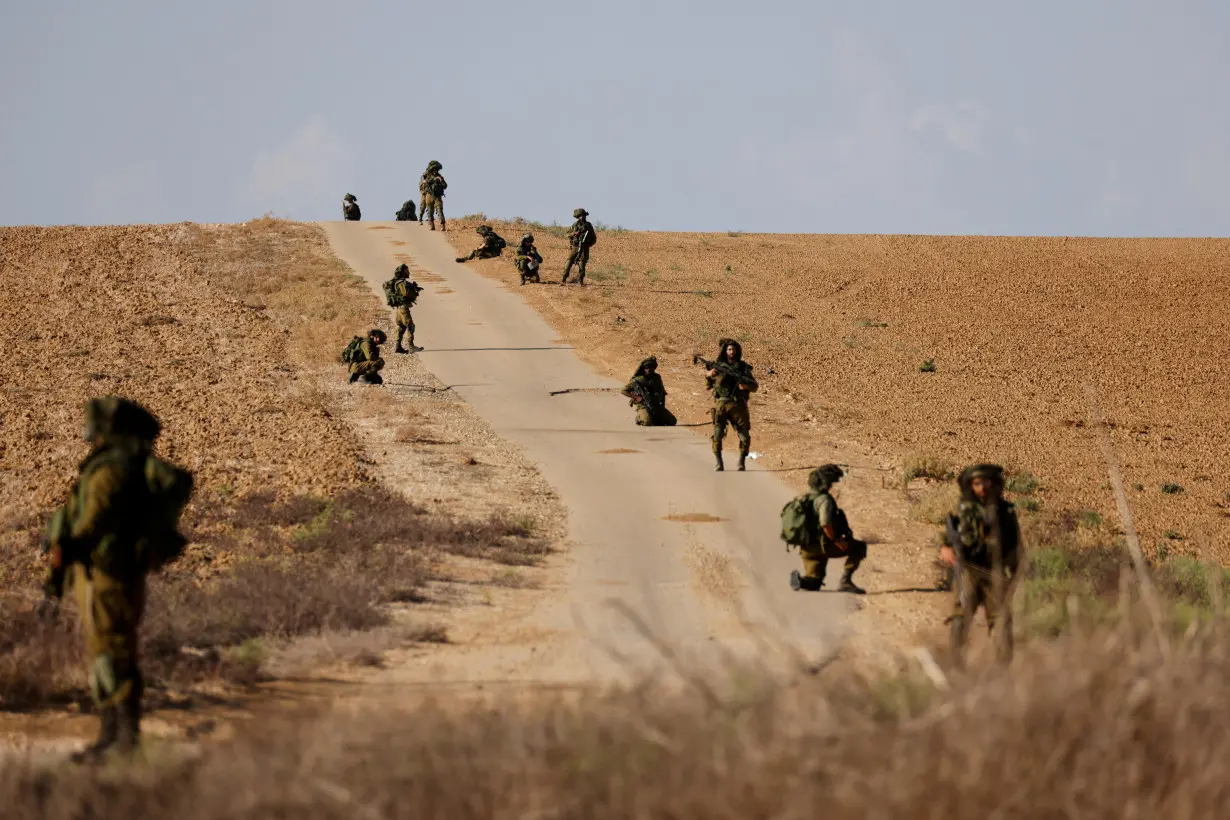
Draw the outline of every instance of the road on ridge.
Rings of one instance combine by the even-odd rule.
[[[526,654],[510,646],[519,678],[548,682],[607,682],[661,669],[665,651],[689,662],[711,664],[731,655],[765,665],[799,656],[782,650],[783,642],[813,663],[836,651],[853,598],[838,593],[793,593],[787,575],[798,566],[797,553],[787,553],[778,537],[780,509],[792,493],[774,474],[755,470],[714,473],[708,439],[689,428],[637,428],[626,399],[614,391],[574,392],[552,397],[551,390],[623,387],[588,366],[514,290],[458,264],[444,235],[410,222],[322,222],[334,250],[383,299],[381,283],[391,277],[400,255],[425,272],[413,274],[425,288],[414,310],[421,361],[436,377],[456,390],[500,435],[521,448],[560,496],[567,509],[570,546],[562,592],[546,590],[530,619],[552,638]],[[451,674],[499,675],[490,669]]]

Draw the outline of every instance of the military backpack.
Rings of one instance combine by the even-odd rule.
[[[187,540],[179,531],[179,521],[193,491],[194,481],[191,473],[154,455],[150,455],[145,462],[145,481],[150,494],[150,501],[146,511],[146,523],[143,533],[136,546],[138,565],[145,567],[147,571],[154,572],[176,559],[183,553]]]
[[[389,307],[395,308],[405,305],[405,300],[399,292],[396,286],[399,280],[397,276],[383,283],[383,288],[386,298],[386,302]]]
[[[360,353],[361,347],[364,340],[363,336],[354,336],[344,349],[341,355],[342,362],[349,364],[354,362]]]
[[[788,546],[806,546],[816,542],[819,529],[814,504],[817,494],[809,492],[794,498],[783,507],[781,513],[781,538]]]

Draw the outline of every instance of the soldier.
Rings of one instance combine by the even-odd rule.
[[[560,285],[565,285],[574,265],[578,266],[579,274],[577,280],[578,284],[584,285],[585,273],[591,247],[596,243],[596,233],[591,223],[586,219],[588,212],[582,208],[578,208],[572,213],[576,221],[572,226],[569,233],[569,240],[571,251]]]
[[[398,330],[395,352],[401,354],[421,351],[425,348],[415,345],[415,327],[411,310],[423,288],[409,278],[409,267],[403,262],[395,270],[394,278],[385,287],[390,306],[394,308],[394,319]],[[403,347],[402,340],[408,334],[409,350]]]
[[[109,751],[131,753],[139,744],[143,681],[138,662],[138,630],[146,602],[146,576],[181,554],[186,542],[177,530],[179,516],[192,491],[192,475],[159,459],[151,453],[161,425],[144,407],[114,395],[87,402],[82,435],[91,446],[65,504],[53,514],[45,541],[49,566],[44,590],[53,607],[68,586],[76,600],[82,625],[90,690],[101,720],[98,741],[72,757],[77,762],[96,762]]]
[[[758,390],[758,383],[752,374],[752,367],[742,360],[742,349],[740,344],[732,339],[721,339],[718,359],[706,373],[706,387],[712,391],[715,401],[715,406],[712,412],[713,424],[712,443],[717,471],[724,471],[722,446],[728,424],[734,428],[739,439],[740,455],[737,469],[743,472],[751,444],[750,431],[751,427],[748,403],[750,394]]]
[[[961,496],[956,513],[949,516],[947,541],[941,550],[941,560],[955,567],[954,584],[956,591],[952,613],[946,621],[950,626],[950,639],[955,663],[963,665],[969,626],[979,607],[984,608],[989,631],[995,638],[997,659],[1004,664],[1011,660],[1013,649],[1010,598],[1016,575],[1020,567],[1020,530],[1013,505],[1002,498],[1004,479],[1002,466],[993,464],[978,464],[965,469],[958,478]]]
[[[366,383],[379,385],[384,383],[379,371],[383,369],[385,363],[380,354],[379,346],[387,341],[387,335],[380,329],[372,329],[366,338],[361,340],[349,363],[349,383],[353,384],[362,377]]]
[[[435,216],[438,211],[442,230],[446,230],[446,223],[443,208],[443,200],[447,186],[447,182],[440,173],[442,166],[438,161],[432,160],[421,177],[419,186],[421,195],[419,218],[420,225],[425,217],[429,219],[431,230],[435,231]]]
[[[837,591],[864,595],[864,590],[854,584],[851,577],[867,554],[867,545],[865,541],[854,539],[844,512],[839,508],[830,492],[830,487],[844,476],[842,469],[834,464],[826,464],[810,473],[807,501],[812,505],[814,531],[809,534],[809,543],[799,545],[799,550],[804,572],[792,571],[790,578],[791,588],[795,590],[819,591],[824,583],[829,558],[845,558],[845,568]]]
[[[621,392],[630,399],[630,406],[636,407],[636,425],[641,426],[674,426],[678,420],[665,406],[667,393],[661,377],[656,371],[658,362],[655,357],[649,357],[641,362],[630,382]]]
[[[395,221],[416,221],[416,216],[415,205],[413,200],[406,200],[395,215]]]
[[[482,238],[482,244],[465,257],[456,257],[455,262],[461,263],[475,259],[485,259],[499,257],[506,246],[506,241],[501,237],[489,226],[484,224],[477,227],[476,231]]]
[[[348,193],[343,197],[342,207],[343,219],[349,221],[359,221],[361,217],[360,209],[357,203],[357,198],[352,194]]]
[[[520,274],[522,287],[528,280],[536,283],[540,282],[539,268],[543,260],[534,244],[534,238],[532,234],[527,233],[522,238],[515,254],[514,264]]]

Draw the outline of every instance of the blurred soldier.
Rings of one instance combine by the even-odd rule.
[[[980,607],[984,610],[990,632],[995,640],[997,659],[1005,664],[1011,660],[1013,649],[1010,597],[1020,564],[1020,530],[1013,505],[1003,499],[1004,476],[1002,467],[994,464],[977,464],[965,469],[958,478],[961,496],[956,513],[948,516],[946,542],[941,551],[941,560],[955,567],[954,584],[956,591],[952,613],[946,620],[950,627],[950,639],[955,661],[963,665],[969,625]]]
[[[349,221],[359,221],[361,217],[360,209],[357,203],[357,198],[352,194],[348,193],[343,197],[342,207],[343,219]]]
[[[419,186],[421,197],[419,217],[419,223],[422,224],[424,218],[429,218],[431,230],[435,230],[435,215],[439,214],[441,226],[441,230],[446,230],[446,225],[443,204],[447,183],[440,173],[442,166],[438,161],[432,160],[421,177]]]
[[[591,247],[596,243],[596,233],[592,224],[587,220],[588,212],[582,208],[576,208],[572,214],[576,220],[572,226],[568,236],[571,249],[570,255],[560,284],[565,285],[574,265],[578,266],[577,283],[583,285]]]
[[[728,424],[734,428],[739,440],[739,455],[738,470],[743,472],[751,444],[750,429],[749,395],[758,390],[758,383],[752,374],[752,367],[742,359],[742,346],[734,339],[721,339],[718,358],[706,372],[706,385],[714,397],[712,445],[717,471],[724,471],[722,448]]]
[[[539,268],[543,260],[534,244],[534,238],[532,234],[527,233],[522,238],[515,254],[514,263],[521,276],[520,283],[522,287],[528,280],[538,284],[540,280]]]
[[[416,215],[414,200],[408,200],[403,203],[401,208],[395,213],[395,221],[416,221]]]
[[[65,503],[53,513],[45,542],[50,565],[44,591],[55,602],[69,586],[77,603],[83,630],[90,691],[101,720],[98,741],[73,757],[78,763],[99,760],[108,751],[131,752],[139,743],[143,681],[138,664],[138,630],[146,602],[146,576],[181,555],[186,542],[178,531],[179,516],[192,493],[192,475],[154,456],[152,449],[161,424],[142,406],[112,395],[86,403],[83,437],[92,445]]]
[[[465,257],[456,257],[455,262],[461,263],[475,259],[485,259],[499,257],[506,246],[506,241],[495,232],[486,224],[477,227],[476,231],[482,238],[482,244]]]
[[[845,475],[836,464],[826,464],[812,472],[809,477],[810,492],[801,499],[812,508],[808,512],[808,537],[805,543],[798,544],[804,572],[793,571],[789,579],[793,590],[819,591],[824,584],[828,559],[845,558],[845,568],[837,591],[864,595],[864,590],[853,583],[852,576],[867,554],[867,543],[854,539],[844,511],[839,508],[829,489]]]
[[[641,426],[674,426],[678,420],[665,406],[667,393],[661,377],[657,372],[657,361],[655,357],[649,357],[640,363],[634,376],[621,392],[630,399],[630,405],[636,408],[636,425]]]

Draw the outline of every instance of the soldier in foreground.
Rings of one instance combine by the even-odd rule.
[[[634,376],[621,392],[630,399],[630,405],[636,408],[636,425],[641,426],[674,426],[678,420],[666,407],[666,399],[667,393],[661,377],[657,372],[657,361],[655,357],[649,357],[640,363]]]
[[[349,365],[349,383],[353,384],[361,378],[368,384],[383,385],[383,379],[380,373],[386,363],[380,355],[380,345],[387,341],[387,335],[380,329],[371,329],[366,338],[355,335],[342,353],[342,360]]]
[[[361,212],[357,202],[357,198],[352,194],[348,193],[343,197],[342,207],[343,219],[349,221],[359,221],[361,218]]]
[[[392,279],[385,282],[383,286],[388,306],[394,308],[394,320],[398,330],[395,352],[401,354],[424,350],[415,344],[415,325],[410,311],[422,291],[422,287],[409,279],[409,267],[403,263],[396,268]],[[408,334],[409,350],[402,346],[403,337]]]
[[[419,223],[422,224],[424,218],[429,218],[431,230],[435,230],[435,216],[438,211],[442,230],[446,230],[446,225],[443,204],[447,183],[440,173],[442,166],[438,161],[432,160],[421,177],[419,186],[421,197],[419,217]]]
[[[571,249],[570,255],[560,284],[565,285],[574,265],[578,266],[577,284],[584,285],[585,274],[591,248],[596,242],[596,233],[591,223],[587,220],[588,212],[582,208],[576,208],[573,213],[575,221],[570,230],[568,236]]]
[[[739,454],[738,470],[743,472],[751,444],[750,431],[749,395],[758,390],[758,383],[752,374],[752,367],[742,359],[742,346],[734,339],[720,339],[720,351],[716,361],[708,361],[698,356],[693,358],[695,363],[702,363],[706,368],[706,387],[713,392],[715,404],[712,414],[713,421],[712,444],[717,471],[724,471],[722,448],[728,424],[734,428],[739,440]]]
[[[542,257],[537,250],[534,244],[534,238],[532,234],[527,233],[522,238],[515,254],[514,264],[520,274],[520,283],[523,287],[528,280],[538,284],[540,280],[539,268],[542,262]]]
[[[488,259],[500,256],[507,243],[489,226],[484,224],[477,227],[476,232],[483,238],[480,246],[472,251],[467,256],[454,258],[456,262],[461,263],[475,259]]]
[[[178,531],[178,519],[192,492],[192,475],[152,455],[153,444],[160,431],[160,423],[142,406],[114,395],[88,402],[82,434],[91,447],[64,505],[53,513],[45,542],[49,566],[44,592],[55,606],[68,585],[76,600],[83,630],[90,691],[101,721],[97,742],[73,756],[76,762],[96,762],[109,752],[131,753],[139,744],[143,682],[138,662],[138,631],[146,603],[146,576],[181,555],[186,543]]]
[[[946,542],[941,550],[941,560],[955,567],[954,578],[955,595],[952,613],[946,621],[950,626],[950,640],[955,662],[963,666],[969,626],[979,608],[984,609],[989,630],[995,642],[997,659],[1002,663],[1009,663],[1013,653],[1011,598],[1020,564],[1020,530],[1013,505],[1003,499],[1004,476],[1002,467],[994,464],[978,464],[965,469],[958,478],[961,496],[956,513],[948,516]]]
[[[819,591],[824,583],[828,559],[845,558],[845,568],[837,591],[864,595],[864,590],[853,583],[852,576],[867,554],[867,543],[854,538],[845,514],[838,506],[829,489],[845,475],[842,469],[834,464],[824,464],[809,475],[810,491],[788,503],[782,510],[782,537],[787,543],[798,547],[803,565],[803,572],[792,571],[790,578],[791,588],[795,590]]]
[[[414,200],[406,200],[401,207],[395,214],[395,221],[416,221],[416,214]]]

